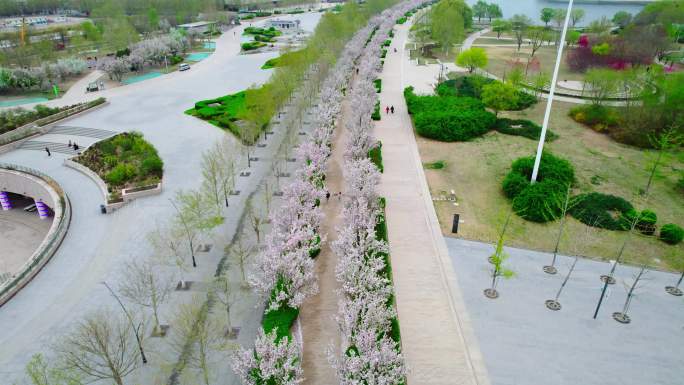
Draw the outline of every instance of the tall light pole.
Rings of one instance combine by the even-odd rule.
[[[540,163],[548,127],[553,100],[555,93],[556,85],[566,36],[571,14],[573,4],[573,0],[569,0],[564,25],[559,43],[556,61],[552,79],[543,122],[542,129],[538,146],[533,170],[531,178],[531,183],[535,183],[537,179]]]

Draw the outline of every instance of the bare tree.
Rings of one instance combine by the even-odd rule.
[[[231,346],[226,344],[219,331],[220,330],[214,318],[209,315],[207,304],[198,297],[189,303],[181,305],[173,323],[174,329],[173,337],[170,342],[170,347],[177,353],[186,357],[186,365],[200,371],[202,375],[202,382],[206,385],[211,385],[211,375],[215,361],[222,361],[226,359],[217,357],[218,353],[226,350]]]
[[[237,239],[230,249],[230,253],[234,256],[240,268],[241,276],[241,285],[245,286],[246,282],[246,276],[245,271],[248,261],[252,257],[253,253],[253,247],[245,245],[242,240],[242,237],[237,237]]]
[[[257,241],[258,246],[261,242],[261,226],[263,225],[264,219],[257,210],[253,206],[250,200],[247,204],[248,214],[253,231],[254,230]]]
[[[187,289],[187,284],[184,278],[189,269],[184,252],[186,249],[184,244],[183,231],[176,227],[169,226],[165,228],[158,227],[148,235],[148,239],[155,249],[155,257],[157,257],[160,263],[173,266],[178,269],[179,281],[179,289]]]
[[[561,309],[561,305],[558,300],[572,273],[577,263],[578,257],[575,257],[573,262],[566,275],[559,289],[556,294],[555,298],[552,300],[546,300],[546,305],[548,309],[556,311]]]
[[[170,200],[176,212],[174,219],[175,225],[183,231],[191,255],[193,267],[197,267],[195,256],[195,243],[203,237],[208,235],[212,230],[223,222],[223,218],[215,214],[205,198],[200,192],[191,190],[192,191],[179,191],[174,199]]]
[[[236,299],[234,290],[231,285],[228,271],[223,271],[225,272],[214,279],[214,292],[216,300],[222,304],[226,313],[226,335],[230,338],[235,338],[237,335],[237,331],[233,329],[231,319],[231,309]]]
[[[26,366],[25,371],[32,385],[82,385],[83,383],[78,373],[74,372],[73,370],[60,368],[49,364],[41,354],[34,354]]]
[[[658,168],[669,161],[668,157],[669,151],[678,146],[681,145],[684,140],[684,136],[678,133],[678,132],[674,126],[658,134],[649,137],[651,143],[656,153],[652,158],[648,167],[649,177],[645,188],[641,194],[645,196],[649,193],[653,180],[656,175]]]
[[[621,312],[615,312],[611,315],[615,320],[621,323],[630,323],[631,320],[627,313],[631,304],[633,297],[636,295],[635,292],[639,283],[643,278],[644,275],[648,272],[646,269],[646,265],[642,265],[642,266],[638,274],[634,278],[633,283],[629,287],[626,299]]]
[[[159,319],[159,306],[166,301],[171,292],[175,288],[173,282],[165,277],[161,277],[155,270],[155,266],[151,263],[147,261],[142,261],[134,260],[126,264],[122,274],[123,278],[119,287],[120,294],[131,302],[143,307],[149,308],[152,312],[154,320],[154,324],[153,335],[163,335],[164,332],[161,327]]]
[[[91,380],[96,381],[100,380],[111,381],[118,385],[123,385],[123,379],[136,369],[140,352],[133,337],[130,322],[107,312],[99,311],[87,315],[71,332],[66,335],[56,347],[66,370],[73,370],[81,373]]]
[[[223,140],[216,142],[214,146],[203,154],[202,161],[202,172],[203,178],[202,191],[216,207],[218,217],[222,215],[222,204],[225,203],[226,208],[229,205],[228,196],[234,185],[235,172],[236,166],[234,156],[234,145],[225,137]]]
[[[557,272],[555,265],[564,228],[566,220],[567,211],[569,210],[570,198],[571,187],[568,185],[564,204],[561,209],[560,223],[559,230],[556,241],[553,254],[552,263],[549,265],[543,267],[543,271],[549,274],[556,274]]]

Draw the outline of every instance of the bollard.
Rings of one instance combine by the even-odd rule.
[[[10,200],[6,192],[4,191],[0,191],[0,204],[2,208],[2,209],[6,211],[11,209],[12,205]]]
[[[459,226],[460,215],[458,214],[454,214],[452,226],[452,233],[458,233],[458,224]]]
[[[41,220],[43,219],[47,219],[49,216],[49,210],[47,206],[41,201],[35,201],[37,211]]]

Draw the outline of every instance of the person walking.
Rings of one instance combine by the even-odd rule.
[[[50,157],[51,155],[51,153],[48,147],[45,147],[45,151],[46,151],[48,156]]]
[[[332,194],[328,191],[326,191],[326,202],[328,202],[331,195]]]
[[[386,107],[385,111],[386,109],[386,114],[389,114],[390,109],[389,106],[386,106]]]
[[[391,113],[394,114],[394,109],[395,111],[393,104],[390,109]]]
[[[68,140],[68,147],[71,148],[72,146],[71,140]]]

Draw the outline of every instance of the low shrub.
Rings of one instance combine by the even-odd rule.
[[[494,124],[496,119],[493,113],[483,110],[462,110],[448,111],[437,112],[422,112],[414,115],[414,122],[417,133],[424,137],[436,140],[449,142],[456,141],[467,141],[482,135],[490,130]]]
[[[535,157],[528,157],[520,158],[512,163],[511,170],[503,180],[502,189],[507,198],[512,200],[513,209],[516,214],[527,220],[538,222],[546,222],[554,220],[561,214],[568,187],[574,182],[574,169],[568,161],[554,156],[547,152],[543,152],[536,183],[530,183]]]
[[[265,312],[262,321],[262,325],[266,334],[276,329],[277,341],[284,337],[290,337],[290,330],[299,313],[299,309],[293,308],[286,305],[281,305],[279,309]]]
[[[653,235],[656,230],[657,216],[655,212],[649,209],[645,209],[639,213],[635,210],[628,211],[624,216],[626,221],[629,227],[636,220],[635,229],[646,235]],[[638,215],[638,218],[635,217]]]
[[[516,93],[517,99],[516,106],[512,109],[515,111],[520,111],[528,108],[532,106],[538,102],[537,98],[533,95],[523,91],[518,90]]]
[[[376,91],[377,93],[381,93],[382,89],[382,79],[376,79],[373,81],[374,87],[375,85]]]
[[[677,224],[669,223],[671,224],[666,224],[662,226],[660,230],[659,239],[669,244],[675,245],[680,243],[684,238],[684,229]]]
[[[407,17],[403,16],[396,20],[396,24],[403,24],[407,21]]]
[[[577,195],[572,199],[569,212],[574,218],[587,225],[610,230],[623,231],[630,229],[630,222],[627,217],[630,212],[634,212],[633,205],[621,197],[595,192]]]
[[[22,108],[18,108],[7,110],[0,112],[0,134],[11,131],[32,122],[49,116],[73,107],[72,106],[61,108],[53,108],[42,105],[38,105],[32,110],[27,110]]]
[[[378,141],[377,145],[370,149],[368,155],[373,164],[377,167],[380,172],[383,173],[384,169],[382,157],[382,143]]]
[[[525,137],[534,140],[539,140],[541,133],[542,127],[531,121],[522,119],[516,119],[498,118],[494,126],[494,129],[499,132],[504,134]],[[558,138],[558,135],[547,129],[546,138],[547,141],[552,141]]]
[[[386,56],[388,51],[387,49],[382,49],[381,53],[380,58],[384,58],[382,59],[386,58]]]
[[[619,115],[615,109],[599,105],[591,104],[576,106],[570,110],[569,115],[572,119],[589,127],[598,132],[607,132],[619,125]]]
[[[258,42],[263,42],[268,43],[277,41],[275,39],[275,38],[267,36],[261,35],[254,35],[254,40]]]
[[[373,112],[371,116],[372,120],[378,121],[381,120],[380,106],[380,102],[378,101],[377,101]]]
[[[426,169],[439,170],[446,168],[446,162],[442,160],[438,160],[438,161],[427,163],[424,164],[424,168]]]
[[[392,40],[388,39],[384,41],[382,45],[385,47],[389,47],[391,45],[391,41]]]
[[[438,84],[436,88],[436,93],[441,96],[459,96],[470,97],[480,99],[482,94],[483,87],[498,81],[493,79],[487,78],[480,75],[463,75]],[[516,104],[509,110],[514,111],[524,110],[537,103],[537,99],[532,95],[520,90],[516,90]]]
[[[241,48],[246,51],[253,50],[266,46],[266,44],[262,42],[256,41],[253,42],[241,43]]]
[[[246,14],[248,15],[243,15],[239,17],[241,21],[242,20],[247,20],[254,19],[256,16],[253,14]]]

